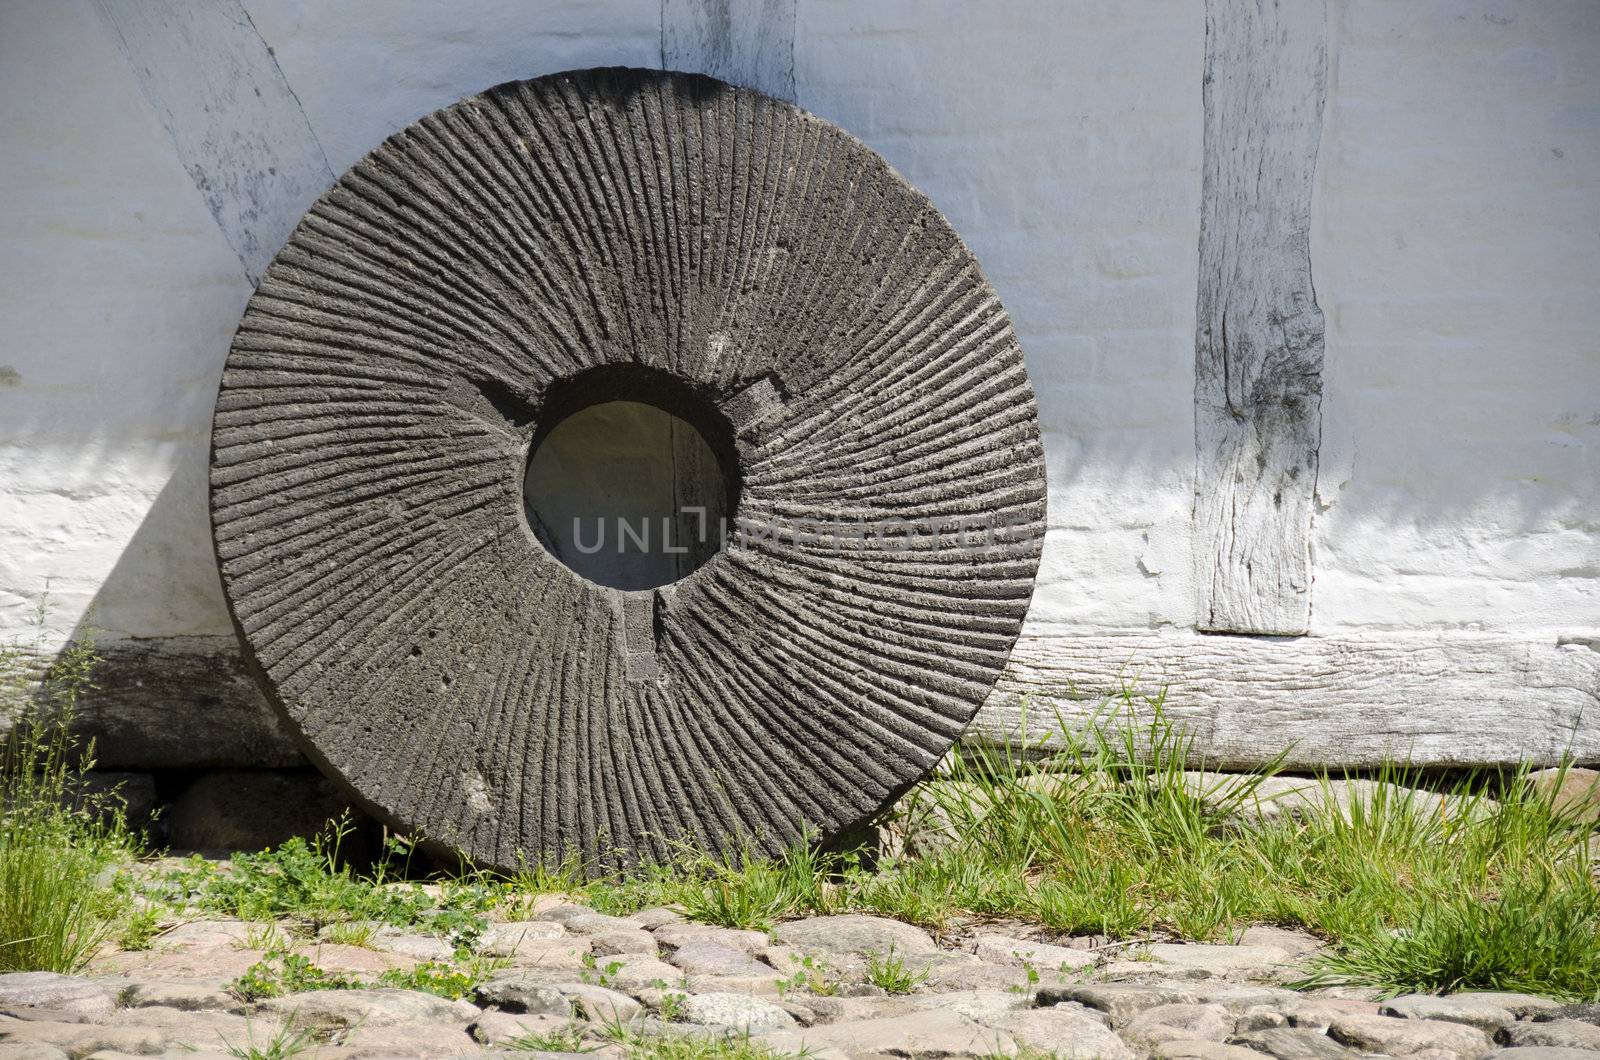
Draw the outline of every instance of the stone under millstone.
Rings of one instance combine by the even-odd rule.
[[[690,75],[610,68],[505,84],[421,118],[362,159],[313,205],[261,281],[233,342],[216,406],[211,469],[213,531],[231,613],[261,681],[314,762],[385,823],[496,868],[573,857],[592,867],[669,856],[677,843],[772,852],[814,833],[826,838],[857,828],[941,758],[1000,675],[1029,605],[1044,532],[1045,482],[1036,407],[1019,346],[995,291],[941,213],[872,150],[831,124],[757,92]],[[522,485],[531,447],[563,418],[596,403],[650,403],[686,421],[708,442],[732,505],[734,537],[691,574],[655,589],[626,592],[587,580],[554,556],[529,520]]]

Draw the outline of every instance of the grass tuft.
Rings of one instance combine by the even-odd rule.
[[[245,1042],[239,1045],[232,1044],[226,1037],[222,1039],[229,1055],[240,1060],[290,1060],[314,1048],[317,1044],[314,1029],[308,1028],[296,1029],[289,1025],[282,1026],[267,1040],[259,1044],[255,1041],[253,1025],[247,1025]]]
[[[624,881],[585,884],[584,898],[618,912],[648,904],[676,903],[696,920],[762,930],[787,917],[857,911],[890,916],[941,931],[964,919],[1032,918],[1059,932],[1136,939],[1230,940],[1255,922],[1302,928],[1328,940],[1330,950],[1307,982],[1348,982],[1388,990],[1520,989],[1573,999],[1600,998],[1600,898],[1586,846],[1595,831],[1531,785],[1527,772],[1470,774],[1442,786],[1414,770],[1393,764],[1336,792],[1331,778],[1310,782],[1312,795],[1275,814],[1269,785],[1284,757],[1247,776],[1208,774],[1187,731],[1166,714],[1163,698],[1125,692],[1085,727],[1059,723],[1049,743],[1023,747],[956,747],[939,770],[909,794],[892,824],[905,850],[868,870],[851,857],[800,847],[767,861],[742,848],[722,859],[686,852],[672,865],[651,867]]]
[[[613,1044],[621,1048],[630,1060],[775,1060],[784,1056],[805,1057],[810,1054],[805,1050],[791,1054],[780,1053],[752,1040],[748,1035],[721,1037],[710,1034],[653,1035],[640,1033],[625,1025],[612,1023],[605,1028],[605,1035]]]
[[[891,944],[886,954],[869,954],[866,971],[867,980],[892,996],[911,994],[929,978],[929,969],[912,969],[895,951],[895,947]]]
[[[126,907],[126,896],[101,878],[111,866],[133,855],[134,847],[117,796],[92,793],[84,778],[93,765],[93,746],[81,744],[72,731],[81,695],[91,687],[97,658],[91,641],[67,643],[43,677],[31,674],[28,660],[39,653],[16,644],[0,649],[0,716],[12,723],[0,753],[0,972],[42,970],[69,973],[79,970],[112,934]],[[44,607],[38,611],[33,649],[44,639]]]
[[[357,872],[339,856],[351,823],[341,819],[317,837],[235,857],[227,872],[198,858],[136,884],[112,871],[136,852],[115,801],[84,795],[93,750],[76,744],[70,726],[96,662],[91,644],[73,644],[41,679],[23,666],[36,652],[0,651],[0,706],[15,719],[0,768],[0,970],[78,971],[109,937],[130,948],[149,947],[164,920],[197,912],[242,918],[263,925],[247,942],[270,952],[235,984],[244,997],[371,984],[322,970],[292,950],[293,939],[323,932],[334,941],[366,945],[381,924],[448,939],[456,957],[381,980],[460,998],[495,966],[474,953],[489,920],[531,917],[541,896],[559,892],[614,915],[670,904],[699,922],[764,931],[791,917],[859,912],[891,916],[939,932],[981,919],[1029,918],[1063,934],[1226,941],[1256,922],[1299,927],[1329,942],[1303,985],[1349,983],[1388,991],[1517,990],[1581,1000],[1600,999],[1600,893],[1589,849],[1596,827],[1554,801],[1558,785],[1535,786],[1526,771],[1468,774],[1443,785],[1397,763],[1334,792],[1332,779],[1319,780],[1322,798],[1297,796],[1291,811],[1268,813],[1281,757],[1248,777],[1208,774],[1188,732],[1167,715],[1163,699],[1124,691],[1087,725],[1058,724],[1049,741],[1005,748],[956,746],[935,773],[910,792],[887,825],[899,846],[873,865],[805,841],[770,859],[754,841],[716,855],[679,845],[669,860],[596,880],[574,859],[498,877],[466,866],[426,888],[410,878],[411,841],[392,839],[374,869]],[[766,1055],[748,1042],[621,1039],[635,1056],[751,1059]],[[867,977],[892,994],[915,990],[923,977],[892,952],[870,959]],[[784,989],[829,993],[835,986],[809,965],[784,982]],[[605,985],[612,971],[594,964],[585,974]]]
[[[560,1028],[546,1033],[530,1032],[504,1043],[503,1047],[516,1051],[558,1053],[586,1053],[594,1051],[599,1047],[586,1039],[584,1027],[577,1023],[570,1023]]]

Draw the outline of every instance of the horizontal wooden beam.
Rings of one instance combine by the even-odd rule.
[[[980,743],[1041,738],[1063,721],[1081,726],[1125,684],[1146,695],[1166,692],[1165,711],[1195,734],[1198,750],[1213,768],[1249,768],[1287,749],[1291,769],[1362,769],[1400,758],[1431,767],[1510,764],[1525,759],[1546,766],[1569,752],[1581,763],[1600,763],[1600,637],[1522,637],[1459,633],[1277,638],[1155,633],[1023,637],[1005,674],[966,736]],[[233,637],[215,636],[112,642],[100,646],[95,690],[85,698],[81,731],[97,738],[100,764],[107,768],[177,768],[302,765],[301,751],[248,675]]]
[[[1568,752],[1581,762],[1600,761],[1600,641],[1592,637],[1524,637],[1458,633],[1279,638],[1172,633],[1080,636],[1023,636],[1012,654],[1010,665],[967,735],[981,742],[1041,737],[1063,720],[1074,726],[1087,722],[1105,699],[1127,684],[1150,696],[1166,690],[1165,711],[1195,735],[1196,749],[1215,768],[1254,767],[1287,749],[1289,769],[1366,768],[1397,759],[1431,767],[1510,764],[1523,760],[1552,765]]]

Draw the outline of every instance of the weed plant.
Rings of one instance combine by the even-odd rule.
[[[115,931],[128,949],[151,945],[161,916],[217,915],[258,921],[268,955],[238,985],[247,996],[351,984],[292,952],[296,939],[318,935],[355,945],[371,942],[379,924],[430,933],[450,941],[456,959],[418,967],[403,984],[458,998],[495,969],[474,953],[490,918],[525,919],[543,894],[560,893],[614,915],[668,903],[703,923],[765,931],[793,917],[854,912],[881,914],[947,932],[989,919],[1023,917],[1064,935],[1227,941],[1257,923],[1309,930],[1329,943],[1304,984],[1353,983],[1389,991],[1519,990],[1580,999],[1600,999],[1600,896],[1590,852],[1595,825],[1554,802],[1554,786],[1533,784],[1527,770],[1462,776],[1442,787],[1401,764],[1338,788],[1325,777],[1281,806],[1280,758],[1248,776],[1209,774],[1185,728],[1167,715],[1163,699],[1124,691],[1087,725],[1058,721],[1049,739],[1005,747],[959,745],[884,823],[898,851],[873,863],[806,842],[768,858],[754,839],[718,855],[680,845],[666,862],[595,875],[571,858],[552,867],[532,861],[505,877],[464,867],[426,887],[410,879],[411,843],[394,838],[375,867],[359,873],[339,857],[350,822],[334,822],[323,836],[235,857],[227,872],[201,859],[140,879],[140,912],[128,913],[134,888],[108,878],[134,847],[115,806],[84,797],[83,772],[93,755],[71,737],[71,722],[95,664],[91,645],[69,645],[43,680],[29,676],[24,652],[0,653],[0,690],[13,725],[0,768],[0,969],[77,970]],[[892,953],[873,958],[868,975],[892,993],[915,988],[916,973]],[[630,1041],[624,1047],[645,1056],[714,1046]],[[788,990],[831,990],[818,969],[785,980]],[[746,1045],[722,1043],[728,1056],[757,1055]],[[607,968],[585,970],[605,983]]]
[[[685,855],[670,870],[651,869],[648,886],[588,884],[585,891],[601,905],[676,903],[697,920],[760,930],[789,917],[857,911],[895,917],[939,931],[986,918],[1028,918],[1063,934],[1229,941],[1253,923],[1308,929],[1331,944],[1305,984],[1353,983],[1389,991],[1521,990],[1572,998],[1600,998],[1600,896],[1589,849],[1595,826],[1553,803],[1554,786],[1534,786],[1527,772],[1464,775],[1438,791],[1420,772],[1393,764],[1362,781],[1336,787],[1329,778],[1304,783],[1292,806],[1277,807],[1281,757],[1251,775],[1208,774],[1186,730],[1166,714],[1163,699],[1127,691],[1085,727],[1058,724],[1048,741],[1006,748],[957,746],[939,771],[902,801],[901,818],[890,823],[910,852],[866,870],[854,857],[801,848],[766,861],[741,848],[729,856]]]
[[[114,931],[127,906],[124,893],[103,879],[112,866],[131,857],[135,849],[116,793],[94,793],[84,778],[93,765],[93,745],[81,743],[74,733],[81,696],[91,687],[97,659],[92,642],[84,639],[64,646],[42,676],[32,670],[44,637],[44,606],[40,606],[31,643],[0,647],[0,721],[8,727],[0,753],[0,972],[42,970],[69,973],[79,970]]]

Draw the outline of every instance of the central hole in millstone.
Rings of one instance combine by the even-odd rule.
[[[725,519],[731,519],[737,498],[737,474],[731,461],[731,432],[719,431],[721,414],[693,395],[668,385],[661,405],[632,397],[652,390],[635,375],[612,380],[590,380],[557,396],[555,414],[547,416],[531,448],[523,483],[528,522],[538,541],[559,561],[593,583],[624,590],[651,589],[677,581],[710,560],[721,549]],[[710,428],[707,433],[674,411],[685,412]],[[629,397],[605,399],[620,391]]]

